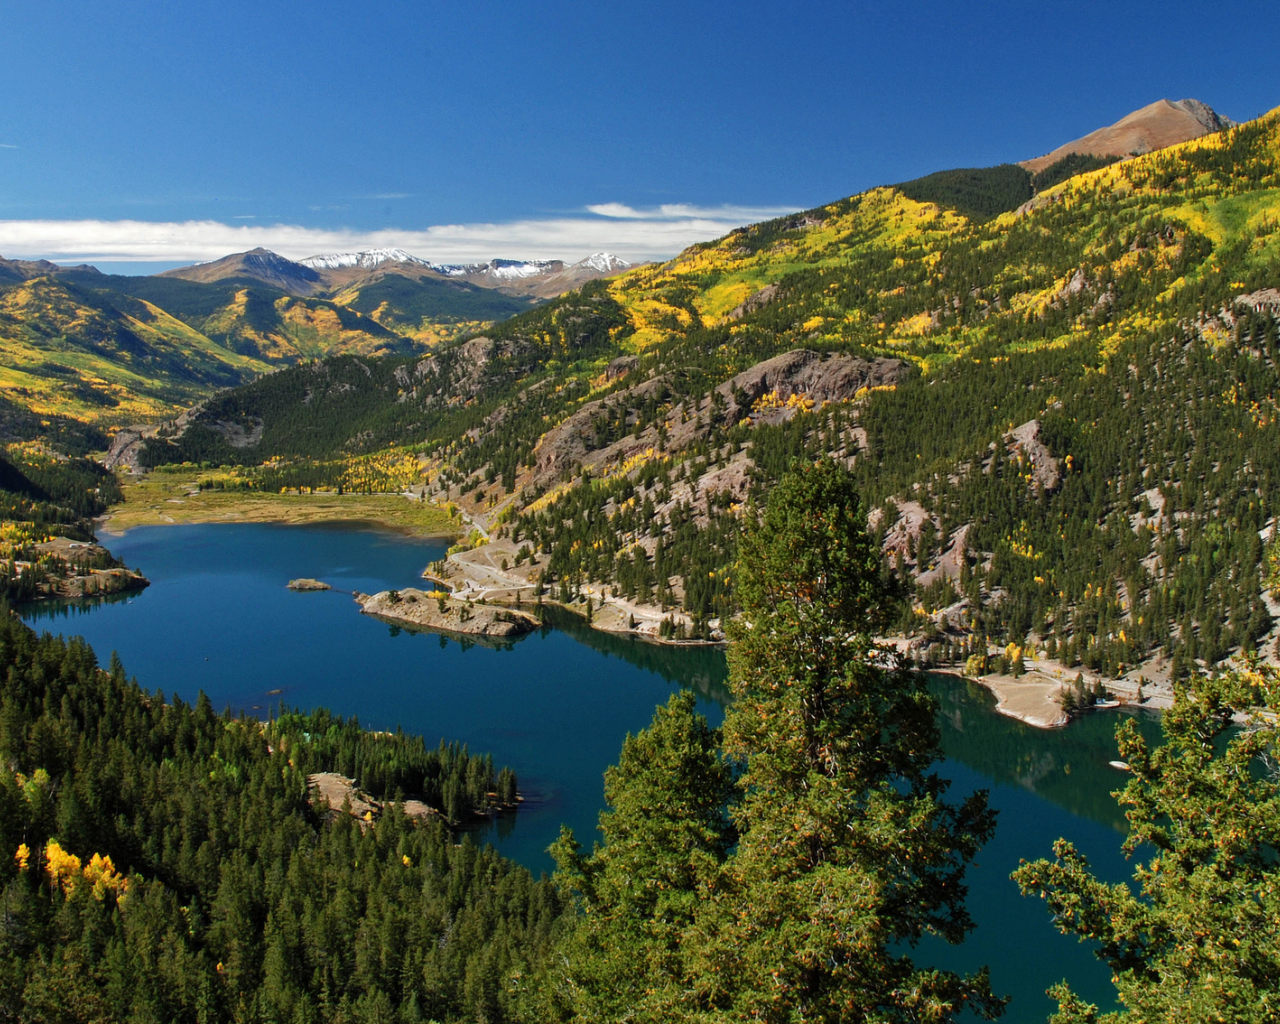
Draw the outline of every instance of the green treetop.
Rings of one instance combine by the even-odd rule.
[[[558,863],[557,880],[576,895],[582,915],[579,925],[561,946],[558,971],[553,969],[554,1003],[564,1017],[583,1021],[668,1020],[683,1001],[684,977],[681,948],[684,933],[696,917],[706,881],[714,878],[734,837],[725,811],[732,793],[732,774],[719,752],[719,733],[694,711],[695,696],[685,691],[657,710],[651,727],[625,739],[620,762],[605,773],[605,793],[610,809],[599,816],[603,842],[586,858],[567,826],[551,850]]]

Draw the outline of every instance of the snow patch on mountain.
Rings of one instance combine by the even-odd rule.
[[[518,280],[553,272],[563,265],[562,261],[537,260],[533,261],[518,261],[495,259],[488,264],[485,271],[493,277],[501,279]]]
[[[433,264],[431,268],[438,272],[452,277],[467,277],[483,275],[502,280],[520,280],[553,273],[563,267],[563,262],[556,260],[539,260],[525,261],[501,259],[494,259],[487,263],[473,264]]]
[[[299,261],[303,265],[316,269],[331,270],[356,267],[366,269],[372,269],[385,262],[411,263],[429,267],[433,266],[430,262],[414,256],[400,248],[380,248],[350,253],[342,253],[311,256]]]
[[[567,268],[562,260],[524,260],[494,259],[484,263],[456,264],[438,264],[415,256],[399,248],[380,248],[355,252],[314,255],[298,261],[301,265],[316,270],[334,270],[350,268],[373,269],[384,263],[410,263],[425,267],[447,277],[464,278],[484,276],[494,280],[515,282],[555,274]],[[568,269],[575,270],[591,270],[602,275],[629,268],[632,264],[611,253],[597,252],[575,263]]]

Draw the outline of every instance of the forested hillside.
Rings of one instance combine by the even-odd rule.
[[[93,518],[123,498],[118,479],[96,462],[82,457],[67,457],[48,448],[41,441],[8,445],[0,454],[0,600],[17,602],[50,596],[77,597],[109,593],[145,586],[147,580],[122,568],[121,563],[93,541]]]
[[[4,609],[0,617],[0,913],[0,1020],[327,1021],[510,1019],[536,994],[511,981],[540,963],[564,906],[551,885],[450,830],[441,813],[409,816],[400,803],[410,796],[463,819],[491,802],[493,762],[450,745],[431,751],[417,738],[371,734],[322,712],[282,715],[269,723],[217,713],[203,697],[193,705],[140,690],[116,661],[104,672],[85,643],[35,634]],[[309,772],[350,772],[383,806],[363,819],[318,803],[307,787]]]
[[[321,357],[349,354],[371,357],[420,353],[435,344],[528,309],[532,301],[461,282],[389,275],[343,289],[329,297],[296,296],[248,277],[202,282],[172,277],[103,275],[90,268],[63,269],[50,264],[0,260],[0,337],[0,400],[32,417],[37,437],[50,418],[107,426],[150,421],[172,415],[219,390],[248,382],[275,368]],[[33,431],[16,432],[0,419],[7,440],[30,436]]]
[[[282,372],[219,398],[186,434],[148,447],[147,460],[238,464],[244,485],[338,486],[351,461],[396,442],[402,472],[395,480],[492,518],[500,540],[545,553],[540,580],[572,596],[585,582],[667,610],[697,636],[737,608],[730,568],[744,503],[760,499],[792,459],[835,453],[852,464],[892,568],[917,591],[898,628],[918,633],[930,658],[962,656],[981,638],[1040,646],[1064,661],[1114,675],[1157,655],[1179,674],[1258,643],[1272,626],[1259,575],[1276,498],[1277,330],[1280,325],[1280,116],[1275,115],[1157,153],[1096,168],[1052,186],[1015,211],[990,215],[1021,197],[1009,171],[922,179],[937,201],[921,202],[891,187],[736,232],[671,260],[595,283],[424,359],[325,362]],[[262,428],[261,442],[239,449],[225,443],[227,422]],[[993,205],[972,219],[943,204],[964,186],[969,212],[985,193]],[[1068,157],[1053,175],[1102,162]]]

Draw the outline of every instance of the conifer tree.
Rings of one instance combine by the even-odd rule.
[[[1280,680],[1273,669],[1197,678],[1176,688],[1175,706],[1161,717],[1165,743],[1151,750],[1130,719],[1117,730],[1120,755],[1130,766],[1133,777],[1117,798],[1130,809],[1125,852],[1150,851],[1151,855],[1133,871],[1136,886],[1104,884],[1091,873],[1086,859],[1064,838],[1054,845],[1054,859],[1025,864],[1013,874],[1024,894],[1039,894],[1047,903],[1061,931],[1100,943],[1098,955],[1110,965],[1124,1011],[1104,1015],[1078,997],[1065,982],[1050,991],[1060,1004],[1055,1024],[1093,1024],[1098,1021],[1261,1022],[1280,1018],[1280,788],[1275,766],[1280,733],[1274,713],[1280,712]],[[1271,713],[1247,731],[1233,731],[1232,714],[1263,706]]]
[[[918,967],[904,950],[929,932],[956,943],[973,927],[965,905],[965,868],[995,827],[984,792],[956,805],[943,800],[947,783],[929,769],[940,753],[934,706],[922,676],[890,668],[891,656],[873,640],[893,611],[895,595],[881,576],[881,554],[865,530],[865,514],[847,469],[825,460],[789,475],[772,491],[758,526],[744,536],[737,574],[743,617],[731,633],[730,682],[734,696],[725,724],[725,751],[745,765],[734,815],[741,838],[698,922],[698,978],[705,1002],[737,1018],[770,1021],[948,1021],[967,1008],[984,1017],[998,1017],[1003,1003],[992,995],[985,970],[968,977]]]
[[[681,1004],[684,978],[682,939],[697,913],[702,886],[716,875],[733,838],[726,808],[733,789],[729,767],[719,754],[720,737],[695,710],[695,695],[684,691],[659,708],[650,727],[625,740],[619,762],[605,773],[605,794],[609,809],[599,816],[603,842],[585,857],[571,829],[565,827],[552,850],[558,864],[557,881],[575,894],[584,916],[561,948],[554,997],[562,1014],[579,1021],[668,1020],[672,1006]]]

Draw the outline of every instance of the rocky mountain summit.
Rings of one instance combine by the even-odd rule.
[[[1121,157],[1144,154],[1194,139],[1233,126],[1235,122],[1219,114],[1205,103],[1195,99],[1173,101],[1162,99],[1128,114],[1113,124],[1096,130],[1080,138],[1064,144],[1045,155],[1021,162],[1021,166],[1035,174],[1070,154],[1090,155],[1101,157]]]

